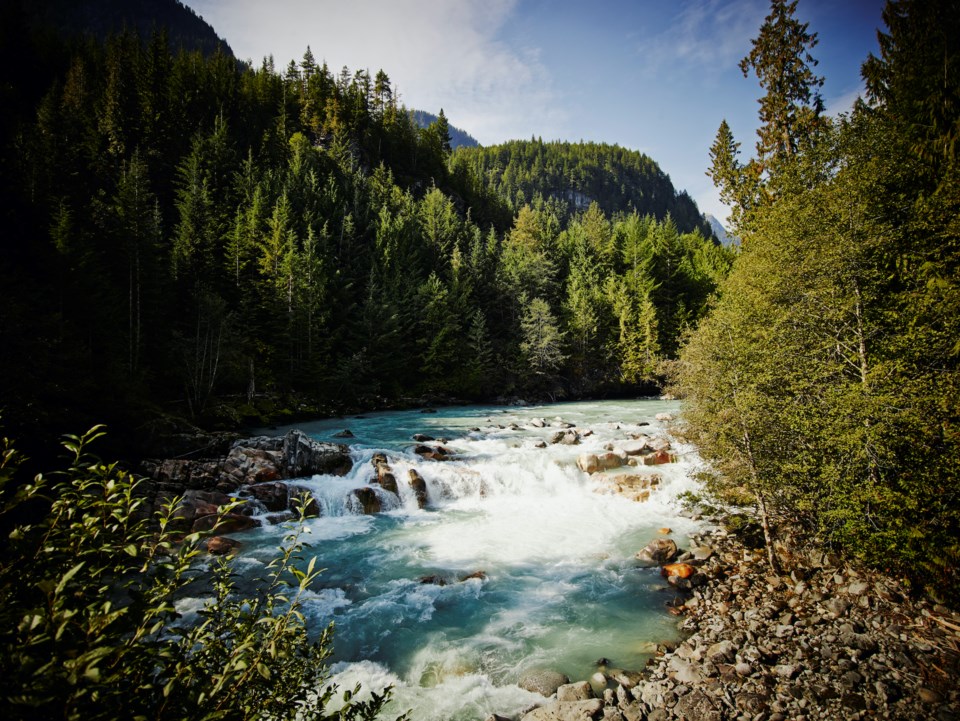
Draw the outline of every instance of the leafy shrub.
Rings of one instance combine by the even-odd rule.
[[[41,475],[17,488],[13,478],[22,458],[8,439],[3,440],[0,461],[0,522],[11,531],[0,551],[0,714],[7,719],[252,719],[279,718],[365,720],[376,718],[388,700],[390,688],[364,702],[354,698],[359,688],[343,693],[342,709],[330,712],[339,689],[330,683],[327,665],[333,625],[311,642],[300,607],[301,596],[318,574],[314,559],[301,569],[302,523],[290,534],[252,596],[237,593],[230,561],[219,558],[209,565],[203,547],[204,533],[178,538],[172,530],[178,499],[172,500],[152,519],[146,517],[139,480],[112,464],[105,464],[86,453],[86,446],[102,434],[98,426],[81,437],[67,436],[63,444],[72,458],[70,469],[49,479]],[[189,594],[211,594],[195,622],[185,623],[176,610],[175,600]]]

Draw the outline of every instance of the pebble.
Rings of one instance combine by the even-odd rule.
[[[687,638],[672,650],[661,649],[642,671],[615,671],[589,679],[605,707],[592,718],[633,721],[727,721],[863,719],[910,720],[920,717],[960,719],[960,688],[949,680],[960,677],[960,655],[943,642],[944,629],[929,617],[929,604],[912,601],[895,580],[845,566],[822,551],[795,554],[798,560],[779,575],[770,573],[763,552],[743,547],[734,533],[704,531],[690,537],[688,562],[696,567],[699,585],[689,591],[673,588],[679,599],[669,604]],[[946,608],[937,610],[939,617],[955,617]],[[916,678],[934,679],[921,688]]]

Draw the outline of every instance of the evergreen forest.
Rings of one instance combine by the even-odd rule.
[[[907,578],[936,597],[957,600],[960,559],[960,247],[960,8],[956,3],[898,0],[887,3],[879,47],[862,65],[867,94],[848,115],[825,117],[814,55],[818,37],[796,18],[796,2],[776,1],[740,69],[761,81],[760,128],[753,156],[744,160],[727,122],[722,123],[711,151],[711,173],[733,210],[743,247],[709,312],[683,346],[677,371],[690,431],[714,470],[710,482],[721,498],[753,502],[764,522],[771,565],[775,565],[774,547],[785,542],[775,529],[800,526],[835,548]]]
[[[252,68],[223,51],[178,50],[164,32],[56,42],[24,22],[4,25],[9,42],[37,60],[30,72],[7,77],[2,149],[5,239],[0,320],[4,422],[13,431],[39,429],[49,435],[103,421],[136,437],[150,423],[190,422],[213,428],[388,405],[404,399],[570,398],[601,394],[657,392],[662,360],[676,357],[681,333],[694,324],[733,260],[702,222],[693,202],[646,156],[614,146],[529,142],[454,152],[444,111],[424,129],[400,101],[385,71],[331,70],[307,48],[301,60],[276,69],[271,58]]]

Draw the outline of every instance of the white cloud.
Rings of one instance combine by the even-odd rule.
[[[848,91],[834,97],[825,100],[826,114],[835,117],[843,113],[850,113],[858,97],[865,97],[866,93],[865,85],[861,82],[859,85]]]
[[[346,3],[326,0],[187,0],[190,5],[224,35],[238,56],[258,62],[271,53],[279,70],[292,59],[300,60],[308,44],[318,61],[326,60],[334,74],[344,65],[352,69],[386,70],[406,105],[436,113],[442,106],[453,124],[467,130],[485,144],[522,134],[546,134],[563,123],[549,72],[539,58],[538,47],[512,48],[498,40],[498,33],[514,12],[517,0],[352,0]]]
[[[655,35],[642,39],[638,45],[638,51],[646,63],[648,70],[659,72],[679,67],[685,71],[694,66],[709,74],[729,71],[749,52],[751,42],[766,15],[769,3],[765,0],[696,0],[687,3],[670,24]]]

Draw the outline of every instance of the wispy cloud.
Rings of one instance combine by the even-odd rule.
[[[832,116],[837,116],[843,113],[850,113],[858,97],[865,97],[866,93],[865,85],[861,82],[858,86],[836,96],[825,99],[826,114]]]
[[[674,68],[686,72],[695,67],[707,74],[728,71],[749,51],[751,38],[755,36],[768,9],[767,0],[699,0],[686,3],[668,26],[649,36],[640,38],[637,51],[645,60],[648,71],[662,72]]]
[[[516,0],[353,0],[349,3],[324,0],[186,0],[199,13],[205,16],[231,44],[238,56],[256,61],[271,53],[280,69],[291,59],[299,59],[308,45],[318,60],[326,60],[336,73],[343,64],[353,69],[386,70],[407,105],[436,113],[443,106],[453,124],[467,129],[482,142],[498,142],[527,121],[531,132],[544,133],[563,122],[549,72],[540,60],[538,47],[507,47],[497,36],[516,10]]]

